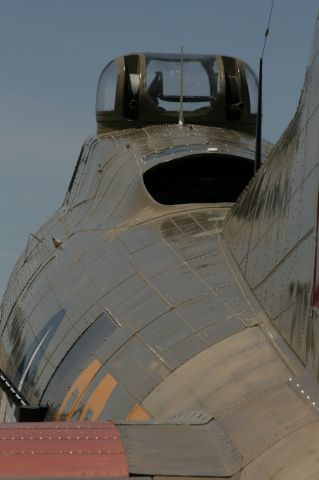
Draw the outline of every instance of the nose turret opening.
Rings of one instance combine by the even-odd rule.
[[[167,205],[195,203],[210,203],[235,202],[238,197],[250,180],[254,174],[254,162],[249,159],[230,155],[208,154],[197,154],[172,160],[156,165],[144,173],[144,182],[145,186],[152,198],[159,203]]]

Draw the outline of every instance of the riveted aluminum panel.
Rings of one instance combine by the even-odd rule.
[[[54,374],[56,370],[56,366],[49,361],[43,365],[42,370],[38,369],[34,376],[33,385],[29,387],[29,391],[28,398],[31,405],[39,405],[39,400],[43,392],[47,386],[49,380]]]
[[[193,217],[191,216],[181,216],[177,217],[174,217],[173,220],[174,222],[182,232],[188,235],[194,235],[199,234],[199,235],[205,232],[205,228],[202,227],[199,223],[195,222]]]
[[[251,318],[253,314],[244,298],[245,311],[234,295],[234,278],[222,255],[217,256],[208,254],[210,240],[221,253],[221,239],[217,239],[223,216],[228,209],[218,207],[189,214],[174,214],[173,221],[178,220],[187,229],[191,228],[195,237],[183,232],[176,224],[174,243],[167,244],[163,242],[162,231],[162,219],[123,232],[120,237],[114,237],[110,243],[102,242],[107,248],[107,253],[119,255],[122,260],[137,267],[133,256],[142,252],[155,245],[161,245],[161,256],[147,255],[147,259],[151,264],[151,268],[146,261],[143,276],[138,272],[114,288],[76,322],[82,332],[98,306],[105,307],[115,322],[122,326],[113,334],[110,342],[95,349],[95,357],[116,379],[119,383],[102,410],[99,418],[107,418],[108,414],[115,418],[120,418],[129,414],[135,403],[142,400],[169,373],[169,369],[175,369],[206,348],[250,324],[246,319]],[[209,262],[212,270],[216,267],[216,277],[221,276],[223,271],[228,273],[230,279],[229,284],[212,292],[207,289],[206,295],[197,295],[189,301],[179,305],[175,312],[165,313],[170,307],[154,286],[153,273],[162,268],[168,269],[175,254],[179,262],[188,259],[188,264],[192,266],[192,261],[203,261],[201,253],[205,253],[204,261]],[[161,366],[158,371],[143,366],[141,375],[140,360],[137,361],[138,370],[131,358],[137,350],[149,360],[149,365],[153,365],[151,358],[155,355],[156,360]],[[62,358],[66,340],[71,347],[70,340],[74,343],[76,339],[65,337],[53,353],[52,362]],[[98,377],[90,383],[81,400],[74,415],[78,415],[85,401],[93,393]],[[136,339],[124,344],[141,327],[139,347],[136,351]],[[176,329],[177,337],[170,335],[169,331],[173,328],[174,322],[169,321],[172,316],[181,328]],[[197,272],[192,268],[190,275],[202,283],[201,268]],[[174,253],[176,245],[181,245],[184,258]],[[120,401],[119,392],[124,393],[128,392],[124,400]],[[63,362],[60,368],[61,373],[66,367]],[[232,305],[228,305],[228,297],[231,298]],[[126,238],[127,244],[121,239],[122,235]],[[190,305],[196,305],[195,310],[190,309]],[[124,360],[119,360],[126,350]],[[57,397],[52,404],[59,404]],[[96,255],[87,254],[92,259]],[[144,332],[143,325],[148,325]],[[47,400],[47,393],[42,399]],[[167,317],[167,325],[163,321]],[[126,325],[134,330],[126,329]],[[122,363],[126,367],[119,368]],[[194,219],[195,213],[199,220]],[[237,315],[233,314],[235,307]],[[164,371],[159,374],[164,365]],[[137,238],[144,244],[138,243]],[[133,364],[130,369],[126,366]],[[201,220],[203,226],[198,225]]]
[[[131,328],[120,323],[116,317],[112,315],[112,318],[115,319],[117,324],[120,328],[114,331],[111,338],[109,340],[111,341],[106,341],[100,344],[100,346],[96,349],[95,354],[96,358],[100,360],[102,364],[103,363],[108,361],[122,346],[128,342],[128,340],[134,336],[134,333]],[[110,313],[108,309],[106,313]]]
[[[65,315],[65,310],[61,306],[57,300],[50,291],[48,294],[41,298],[41,300],[28,319],[28,323],[32,323],[32,328],[31,330],[36,337],[42,329],[45,324],[58,312],[63,310]],[[29,346],[28,342],[23,346],[27,349]],[[22,328],[23,324],[21,321],[20,325]],[[30,326],[26,327],[30,330]]]
[[[247,323],[243,322],[245,326],[249,326],[252,320],[253,313],[246,299],[238,285],[236,285],[234,277],[231,284],[227,285],[217,289],[216,294],[220,298],[226,303],[228,307],[232,312],[234,314],[240,315],[244,312],[246,313],[249,320]]]
[[[206,211],[196,211],[192,212],[192,216],[195,220],[200,225],[209,232],[214,231],[222,231],[224,223],[224,220],[229,212],[230,208],[232,207],[232,203],[224,203],[215,206],[215,208],[210,208],[208,215]]]
[[[35,322],[31,325],[29,322],[25,323],[22,322],[16,325],[19,326],[13,337],[12,332],[8,332],[8,336],[11,341],[11,346],[13,346],[15,366],[15,370],[14,374],[9,373],[14,383],[26,394],[28,390],[33,388],[37,375],[42,371],[48,360],[47,348],[52,341],[55,333],[60,328],[65,312],[59,306],[55,298],[49,295],[44,297],[39,305],[35,310],[32,318]]]
[[[281,325],[281,316],[285,314],[285,329],[283,333],[286,339],[297,352],[302,360],[306,363],[307,331],[309,319],[307,314],[311,291],[311,281],[309,277],[309,273],[313,268],[313,261],[309,254],[314,248],[314,238],[308,237],[296,250],[294,253],[285,259],[271,276],[256,289],[256,295],[262,303],[267,305],[266,311],[277,326]],[[274,286],[280,294],[280,296],[272,296],[272,298],[268,298]],[[287,331],[287,322],[289,322],[289,334]],[[287,277],[290,278],[290,283],[287,283]],[[290,319],[286,318],[290,313]],[[294,308],[290,308],[293,303]],[[295,321],[298,316],[298,322]]]
[[[178,216],[180,217],[173,216],[172,220],[175,224],[179,220],[187,219],[192,220],[193,234],[186,234],[181,231],[174,232],[174,236],[168,236],[167,240],[176,252],[186,261],[193,260],[197,258],[205,257],[207,255],[215,255],[221,252],[220,251],[217,235],[214,239],[214,232],[210,233],[203,230],[197,222],[188,216]],[[167,220],[162,225],[163,233],[166,239],[166,226]],[[171,230],[169,230],[170,234]]]
[[[109,370],[115,378],[118,378],[122,384],[128,389],[130,393],[136,396],[139,400],[143,400],[147,394],[165,378],[168,374],[169,370],[159,355],[157,355],[152,351],[137,337],[133,337],[125,344],[112,356],[107,365]]]
[[[176,241],[181,235],[181,231],[173,221],[172,219],[166,219],[161,223],[160,228],[161,232],[163,236],[168,243],[172,243]]]
[[[234,317],[230,316],[218,322],[203,328],[194,333],[181,318],[176,315],[173,311],[151,323],[148,327],[142,330],[141,337],[150,348],[158,353],[168,366],[173,370],[201,351],[209,346],[222,340],[235,333],[244,329],[243,325],[239,320]]]
[[[208,290],[207,286],[196,276],[194,274],[187,265],[182,264],[170,270],[161,273],[152,279],[152,282],[155,287],[173,307],[180,304],[207,292]]]
[[[226,304],[219,299],[216,295],[211,295],[210,293],[193,299],[178,306],[175,310],[195,331],[201,330],[203,328],[216,323],[231,315],[231,312]]]
[[[122,148],[118,148],[114,156],[102,170],[101,175],[101,182],[96,197],[101,197],[107,195],[117,195],[121,190],[122,184],[128,185],[135,176],[137,167],[136,163],[131,160],[131,154],[124,144]],[[104,156],[105,158],[105,151]]]
[[[192,334],[193,332],[192,328],[179,317],[175,311],[170,311],[155,320],[141,331],[140,335],[144,342],[152,348],[156,350],[159,354],[164,353],[177,343],[181,341]]]
[[[159,241],[148,246],[142,248],[136,252],[132,254],[132,260],[136,266],[136,268],[142,271],[146,275],[152,278],[170,269],[177,268],[181,263],[181,259],[172,251],[167,247],[164,242]]]
[[[198,336],[208,345],[211,345],[217,343],[225,338],[232,336],[232,335],[241,331],[245,328],[242,322],[240,322],[236,317],[230,316],[217,323],[208,326],[202,329],[198,332]]]
[[[310,175],[289,201],[287,208],[277,218],[272,227],[257,245],[254,245],[252,238],[252,250],[247,263],[246,270],[246,277],[249,284],[254,287],[262,282],[281,261],[307,234],[312,231],[314,222],[314,213],[311,209],[307,208],[308,201],[308,196],[314,196],[314,192],[317,188],[317,183],[316,176]],[[256,267],[260,262],[266,266],[261,270]]]
[[[243,400],[252,399],[266,389],[280,385],[288,380],[290,372],[281,362],[259,327],[254,327],[235,334],[217,343],[203,351],[186,362],[165,379],[143,402],[146,408],[155,416],[166,417],[175,413],[180,410],[201,409],[209,412],[214,415],[222,415],[222,412],[228,408],[232,409]]]
[[[78,229],[80,230],[81,221],[82,223],[87,217],[88,210],[94,199],[90,199],[73,207],[69,210],[68,215],[64,217],[63,222],[65,231],[69,232],[69,234],[74,234]]]
[[[207,347],[207,345],[197,334],[193,334],[177,343],[163,354],[161,355],[165,360],[165,362],[171,370],[173,370],[198,353]]]
[[[13,328],[17,328],[15,324],[16,322],[16,318],[20,316],[19,324],[19,328],[22,332],[23,328],[24,319],[28,319],[32,315],[34,311],[39,305],[43,298],[48,295],[49,291],[49,285],[43,277],[43,275],[40,275],[42,282],[37,281],[39,277],[34,278],[32,282],[25,293],[21,295],[12,310],[11,315],[11,321],[9,326],[8,324],[8,329],[4,329],[3,334],[8,330],[12,331]]]
[[[172,372],[165,381],[162,382],[144,399],[143,404],[148,411],[156,418],[165,419],[176,414],[176,412],[186,412],[194,410],[204,410],[204,404],[197,398],[196,393],[189,389],[188,386],[183,384],[175,372]]]
[[[50,287],[46,284],[45,279],[41,276],[43,283],[44,288],[35,289],[35,290],[31,287],[29,294],[26,296],[24,301],[19,301],[17,305],[17,310],[23,312],[23,316],[28,319],[33,317],[37,309],[41,308],[41,304],[50,296]],[[23,321],[20,325],[22,326]],[[14,316],[13,319],[14,322]]]
[[[95,320],[102,314],[100,313],[106,312],[108,316],[112,317],[113,320],[116,324],[116,321],[112,315],[111,314],[111,313],[106,311],[100,301],[98,301],[87,310],[83,310],[82,316],[78,319],[74,328],[81,334],[91,325],[95,322]]]
[[[55,405],[56,408],[59,407],[61,397],[63,398],[66,392],[71,386],[73,382],[80,374],[91,360],[95,358],[95,353],[98,347],[105,342],[107,342],[109,338],[118,327],[118,326],[106,313],[101,311],[99,315],[87,329],[83,332],[81,336],[76,336],[71,348],[63,359],[63,361],[56,370],[54,375],[50,381],[49,385],[42,400],[43,403],[49,402]],[[51,419],[54,412],[50,411],[49,414]]]
[[[94,252],[99,248],[103,254],[107,249],[108,244],[110,243],[105,241],[105,238],[101,238],[98,232],[93,236],[91,231],[89,235],[84,235],[81,231],[82,235],[77,233],[65,241],[63,252],[67,253],[67,256],[73,258],[73,261],[81,261],[82,264],[82,258],[90,258],[90,253]],[[52,272],[47,273],[50,277],[50,281],[53,286],[56,283],[57,279],[69,271],[70,259],[69,262],[63,262],[63,267],[60,271]],[[77,244],[78,235],[80,235],[80,239],[79,243],[84,242],[83,236],[85,237],[86,243],[86,247],[85,252],[79,251],[78,242]],[[86,266],[88,262],[83,261],[84,265]],[[92,257],[92,262],[94,259]],[[58,257],[60,260],[60,256]],[[63,257],[61,260],[63,261]]]
[[[317,422],[318,417],[290,388],[286,383],[280,386],[261,392],[252,404],[248,400],[237,406],[237,409],[229,410],[220,419],[240,451],[243,457],[243,463],[247,464],[257,457],[263,452],[282,439],[306,425],[312,422]],[[249,424],[247,421],[247,414],[249,418]]]
[[[191,266],[198,275],[203,279],[210,289],[215,290],[226,287],[232,284],[233,280],[227,267],[225,264],[225,260],[221,254],[214,254],[212,253],[205,256],[201,256],[198,258],[193,259],[189,262]]]
[[[151,245],[158,244],[159,240],[158,236],[153,230],[153,229],[148,226],[143,226],[143,225],[138,228],[132,229],[121,233],[120,238],[124,244],[130,254],[132,254],[151,246]]]
[[[13,312],[12,316],[13,316],[12,320],[6,329],[5,328],[1,335],[2,345],[9,357],[13,345],[18,358],[13,357],[11,360],[13,365],[15,365],[12,372],[15,376],[16,372],[16,368],[19,360],[23,354],[21,351],[21,347],[25,339],[30,345],[33,339],[32,336],[32,332],[30,332],[29,324],[22,311],[19,307],[16,307]],[[20,336],[16,339],[12,334],[14,332]]]
[[[84,387],[77,381],[77,390],[73,384],[71,388],[75,394],[70,396],[70,392],[68,392],[70,401],[64,403],[63,408],[61,407],[55,417],[57,419],[63,419],[74,421],[89,421],[93,422],[102,420],[101,415],[107,405],[114,395],[118,388],[118,380],[112,376],[106,368],[102,366],[99,362],[93,361],[94,367],[94,373]],[[122,400],[125,404],[126,408],[125,412],[130,410],[136,403],[136,399],[131,399],[128,395],[124,395]],[[112,420],[115,420],[114,415]]]
[[[228,477],[238,472],[241,466],[241,458],[230,438],[221,426],[213,420],[206,425],[127,425],[118,427],[127,453],[129,473],[137,474],[191,476],[212,477],[210,476]]]
[[[270,318],[284,336],[304,364],[314,365],[313,354],[318,350],[313,335],[313,318],[308,313],[313,300],[318,202],[318,187],[319,171],[318,160],[319,144],[317,135],[319,120],[318,108],[319,102],[318,80],[319,72],[319,65],[317,52],[319,43],[318,28],[316,26],[313,51],[307,71],[303,90],[296,114],[294,118],[267,160],[238,201],[227,221],[224,233],[237,262]],[[315,381],[317,382],[318,366],[315,366]]]
[[[63,282],[61,279],[51,287],[55,295],[59,300],[61,305],[67,310],[69,319],[70,319],[73,325],[75,325],[77,320],[83,315],[83,309],[88,310],[98,299],[102,297],[101,293],[88,276],[80,262],[76,262],[63,276]]]
[[[254,144],[249,136],[232,131],[223,129],[199,126],[191,126],[185,125],[183,130],[178,130],[178,125],[149,126],[143,130],[148,134],[147,143],[140,135],[140,142],[136,134],[134,137],[134,143],[139,146],[139,150],[144,156],[141,163],[149,166],[149,164],[154,165],[160,161],[155,153],[167,150],[166,159],[170,157],[172,148],[177,147],[181,147],[181,154],[185,153],[187,148],[190,152],[207,151],[208,145],[214,146],[218,145],[219,152],[226,154],[242,155],[248,158],[253,158],[254,152]],[[263,153],[269,152],[269,146],[263,144]],[[152,153],[148,158],[147,153]]]
[[[50,362],[57,368],[66,354],[72,347],[79,337],[79,332],[76,328],[72,326],[72,327],[68,329],[68,322],[65,322],[65,330],[64,335],[62,334],[57,336],[57,343],[54,338],[53,342],[53,346],[52,344],[53,350],[50,356]]]
[[[166,312],[171,308],[164,298],[159,295],[145,279],[136,274],[115,288],[101,300],[105,307],[111,310],[114,315],[118,318],[120,322],[126,323],[131,327],[133,331],[137,331]]]
[[[0,425],[0,449],[1,477],[13,478],[17,477],[34,478],[107,477],[128,477],[127,461],[119,431],[111,422],[96,424],[59,424],[55,423],[14,425],[6,424]]]
[[[97,286],[100,292],[104,295],[123,282],[135,274],[135,270],[125,258],[123,258],[111,244],[107,245],[103,244],[97,247],[93,250],[82,257],[80,260],[86,271],[90,277]]]
[[[105,232],[101,230],[102,231],[96,230],[83,230],[85,231],[80,230],[75,232],[68,238],[68,242],[70,245],[70,250],[72,250],[77,258],[81,258],[80,257],[96,248],[98,246],[105,243],[106,248],[109,242],[109,239],[105,239]]]
[[[114,390],[112,394],[107,401],[99,417],[99,421],[107,420],[110,418],[116,422],[118,421],[122,421],[128,417],[128,415],[139,402],[139,400],[137,397],[127,390],[127,388],[119,383]]]
[[[298,395],[291,387],[289,379],[290,372],[283,365],[259,327],[255,327],[233,336],[211,347],[190,360],[165,379],[143,402],[147,409],[154,415],[164,418],[180,410],[189,411],[195,406],[212,413],[226,428],[239,451],[243,456],[244,464],[251,462],[280,439],[310,423],[318,421],[316,412],[312,411],[310,400],[305,403],[302,398],[309,398],[308,392],[301,389]]]
[[[255,323],[254,315],[247,303],[241,292],[237,287],[231,272],[224,258],[223,252],[221,247],[222,241],[219,235],[223,217],[227,209],[214,208],[206,212],[196,213],[199,220],[195,220],[195,212],[193,215],[173,216],[172,221],[177,227],[178,221],[182,226],[184,222],[192,233],[187,236],[182,232],[174,231],[174,236],[168,238],[171,248],[179,254],[196,275],[210,289],[215,290],[222,303],[229,309],[229,314],[238,315],[239,321],[246,325],[250,325]]]
[[[317,127],[319,122],[319,113],[317,108],[312,117],[311,122],[308,122],[307,127],[304,132],[304,150],[301,157],[305,178],[313,169],[315,164],[317,169],[318,148],[318,144],[314,141],[307,141],[307,137],[314,139],[316,138]],[[316,172],[313,173],[316,175]]]
[[[88,228],[109,228],[122,222],[131,219],[137,211],[139,206],[146,202],[147,197],[147,193],[142,187],[142,183],[135,166],[129,157],[125,164],[124,162],[113,180],[109,191],[104,192],[103,197],[97,197],[91,206],[89,213],[89,217],[83,220],[83,224]],[[123,184],[126,188],[123,192]],[[125,160],[122,157],[121,163]],[[106,212],[105,206],[108,207]],[[76,226],[81,227],[80,224]]]
[[[318,420],[295,431],[287,435],[273,446],[267,449],[256,459],[243,469],[242,478],[246,480],[267,480],[270,478],[276,480],[312,480],[318,477],[318,470],[319,454],[318,449],[314,447],[318,443],[319,427]]]

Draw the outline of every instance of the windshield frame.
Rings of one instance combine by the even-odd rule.
[[[221,82],[222,72],[217,57],[213,55],[184,54],[183,59],[184,66],[183,71],[184,94],[183,98],[184,112],[191,113],[201,112],[205,110],[212,109],[217,98],[221,92]],[[180,68],[181,59],[178,54],[145,54],[144,92],[155,107],[164,113],[178,113],[180,104]],[[154,73],[150,67],[153,62],[156,66],[168,67]],[[204,87],[205,82],[206,91],[202,91],[200,96],[195,94],[199,89]],[[150,73],[159,74],[150,80]],[[168,85],[168,90],[163,89]],[[174,91],[168,91],[173,87]],[[150,89],[154,91],[153,95]],[[175,108],[169,108],[171,106]]]

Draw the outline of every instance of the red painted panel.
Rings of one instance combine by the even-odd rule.
[[[56,478],[77,476],[90,477],[94,476],[99,477],[103,476],[122,477],[128,476],[128,467],[125,453],[118,429],[111,422],[87,423],[58,423],[0,424],[0,475],[6,477],[51,477]]]

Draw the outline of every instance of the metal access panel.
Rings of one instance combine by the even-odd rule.
[[[217,422],[213,420],[205,425],[174,425],[170,424],[162,425],[157,424],[129,425],[118,426],[127,456],[129,473],[138,475],[181,476],[221,477],[230,477],[239,471],[241,467],[241,457],[224,428]]]

